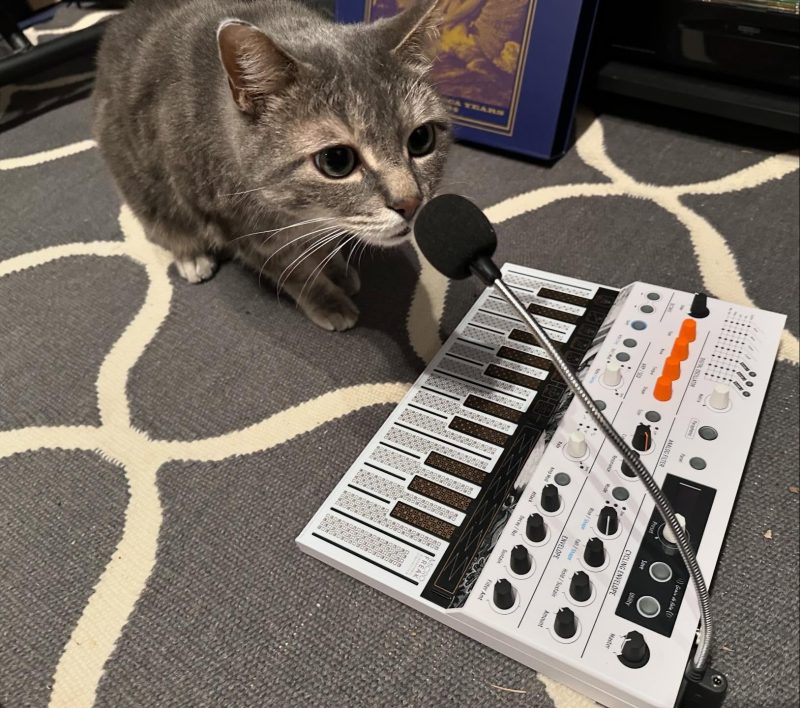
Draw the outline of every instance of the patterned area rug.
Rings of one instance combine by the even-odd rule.
[[[418,260],[412,248],[366,255],[362,263],[361,322],[345,335],[321,332],[234,263],[224,265],[212,281],[196,287],[180,280],[165,253],[145,240],[141,227],[117,197],[89,133],[88,74],[78,73],[0,89],[0,161],[0,688],[2,706],[152,706],[156,705],[329,706],[589,706],[591,702],[300,553],[292,541],[478,294],[473,282],[449,283]],[[751,147],[626,119],[583,115],[578,146],[551,169],[459,145],[453,151],[446,190],[463,192],[487,210],[500,235],[499,258],[618,287],[637,278],[789,314],[780,354],[712,593],[717,630],[713,663],[731,678],[730,706],[795,706],[798,702],[798,156],[785,145]]]

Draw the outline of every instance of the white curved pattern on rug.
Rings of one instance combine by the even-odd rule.
[[[66,27],[40,29],[36,27],[31,27],[24,30],[24,34],[33,45],[38,45],[40,37],[57,36],[63,36],[79,30],[85,29],[111,16],[117,14],[118,10],[109,10],[107,11],[98,11],[86,14],[82,18],[71,25]]]
[[[105,665],[155,565],[162,514],[156,482],[157,471],[170,460],[214,460],[266,450],[331,421],[371,405],[399,402],[409,386],[404,383],[364,384],[338,389],[284,410],[246,428],[211,438],[184,442],[154,440],[132,426],[126,389],[129,373],[168,315],[173,290],[167,274],[171,259],[168,253],[146,241],[141,225],[124,205],[119,219],[125,240],[67,244],[47,248],[0,262],[0,277],[64,258],[83,255],[127,256],[144,267],[150,283],[144,303],[106,356],[100,368],[96,383],[101,426],[61,426],[26,428],[0,432],[0,458],[27,451],[56,448],[95,451],[124,469],[130,494],[122,535],[63,651],[54,676],[50,705],[68,707],[91,706]]]
[[[154,568],[162,515],[156,483],[157,470],[168,460],[217,460],[272,448],[335,419],[371,405],[398,402],[407,388],[407,383],[362,384],[335,390],[281,411],[249,427],[211,438],[186,442],[155,440],[132,426],[126,389],[129,373],[168,316],[173,289],[167,274],[170,256],[146,240],[142,229],[128,208],[123,206],[119,219],[125,240],[64,244],[0,261],[0,277],[57,260],[81,255],[126,256],[143,267],[150,282],[143,305],[109,351],[100,368],[96,384],[101,426],[62,426],[27,428],[0,432],[0,458],[21,452],[50,448],[93,450],[123,467],[131,492],[121,538],[63,651],[54,676],[50,703],[54,706],[92,706],[104,667]],[[602,123],[595,119],[579,140],[577,150],[583,160],[612,180],[602,184],[572,184],[541,188],[506,200],[486,210],[495,224],[560,200],[573,197],[629,195],[647,199],[674,214],[688,229],[706,288],[720,297],[751,305],[734,257],[723,238],[708,222],[679,201],[686,194],[717,194],[753,187],[798,170],[797,156],[779,155],[720,179],[692,185],[658,186],[638,183],[613,163],[604,150]],[[408,340],[421,358],[428,361],[441,344],[438,334],[449,282],[421,261],[421,273],[411,301],[407,319]],[[95,146],[90,140],[0,162],[1,169],[23,169],[50,159],[61,159]],[[589,705],[584,698],[541,676],[548,693],[558,708]],[[798,363],[798,342],[795,336],[785,331],[780,355],[783,360]],[[36,90],[37,86],[13,87],[0,96],[0,115],[10,99],[10,90]]]

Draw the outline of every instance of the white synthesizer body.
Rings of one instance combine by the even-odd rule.
[[[621,466],[619,456],[565,386],[510,306],[492,288],[486,290],[299,536],[302,550],[514,659],[568,685],[605,706],[675,707],[700,618],[699,604],[685,567],[641,482]],[[713,575],[767,387],[786,317],[639,282],[620,290],[508,264],[502,276],[561,349],[615,428],[634,446],[682,519],[707,583]]]

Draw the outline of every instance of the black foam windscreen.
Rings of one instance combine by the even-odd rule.
[[[420,211],[415,221],[414,230],[416,240],[420,250],[433,267],[450,279],[464,279],[471,275],[470,265],[482,258],[491,258],[497,246],[497,239],[493,227],[481,209],[464,197],[454,194],[444,194],[431,199]]]

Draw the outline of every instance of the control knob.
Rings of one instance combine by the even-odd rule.
[[[570,596],[575,600],[579,602],[585,602],[591,597],[591,583],[588,574],[583,571],[579,571],[573,574],[570,584],[569,589]]]
[[[623,460],[621,466],[621,472],[627,477],[634,478],[638,477],[635,471],[627,462],[628,461]]]
[[[632,447],[636,450],[641,452],[648,451],[652,446],[652,435],[650,426],[639,422],[637,426],[632,439]]]
[[[548,512],[556,512],[560,507],[560,501],[558,489],[554,484],[550,483],[550,484],[545,485],[542,491],[540,503],[542,509]]]
[[[606,386],[615,387],[621,383],[622,379],[619,363],[613,362],[609,362],[606,366],[602,376],[602,381]]]
[[[585,435],[579,431],[574,431],[569,436],[567,443],[567,454],[571,457],[578,459],[583,458],[586,454],[588,450],[588,446],[586,442]]]
[[[650,657],[649,649],[642,634],[637,631],[631,631],[626,636],[619,659],[624,664],[630,668],[639,668],[645,665],[648,661]]]
[[[677,538],[669,525],[665,523],[663,528],[662,535],[663,540],[672,545],[677,545]],[[686,533],[686,519],[681,513],[674,513],[682,530]]]
[[[554,624],[555,633],[560,637],[564,639],[568,639],[572,637],[576,634],[577,628],[576,619],[574,613],[571,609],[565,607],[558,610]]]
[[[605,563],[605,552],[602,540],[596,537],[591,537],[587,543],[584,552],[583,558],[587,565],[593,568],[599,568]]]
[[[532,565],[531,558],[526,548],[521,545],[517,545],[512,548],[510,555],[510,566],[512,571],[518,575],[525,575],[530,572]]]
[[[709,314],[709,310],[707,306],[707,297],[705,293],[698,293],[694,295],[690,308],[689,314],[690,316],[698,319],[707,317]]]
[[[719,383],[715,385],[709,398],[709,404],[712,409],[719,411],[725,411],[730,405],[730,387],[726,384]]]
[[[493,599],[495,606],[502,610],[509,610],[514,604],[515,600],[515,596],[513,587],[507,579],[503,578],[495,582],[493,593]]]
[[[618,515],[616,510],[610,506],[606,506],[601,509],[599,514],[597,527],[599,532],[607,536],[613,536],[617,532],[619,525]]]
[[[533,513],[529,515],[526,524],[526,537],[532,542],[537,543],[542,541],[546,538],[547,529],[543,517],[538,513]]]

